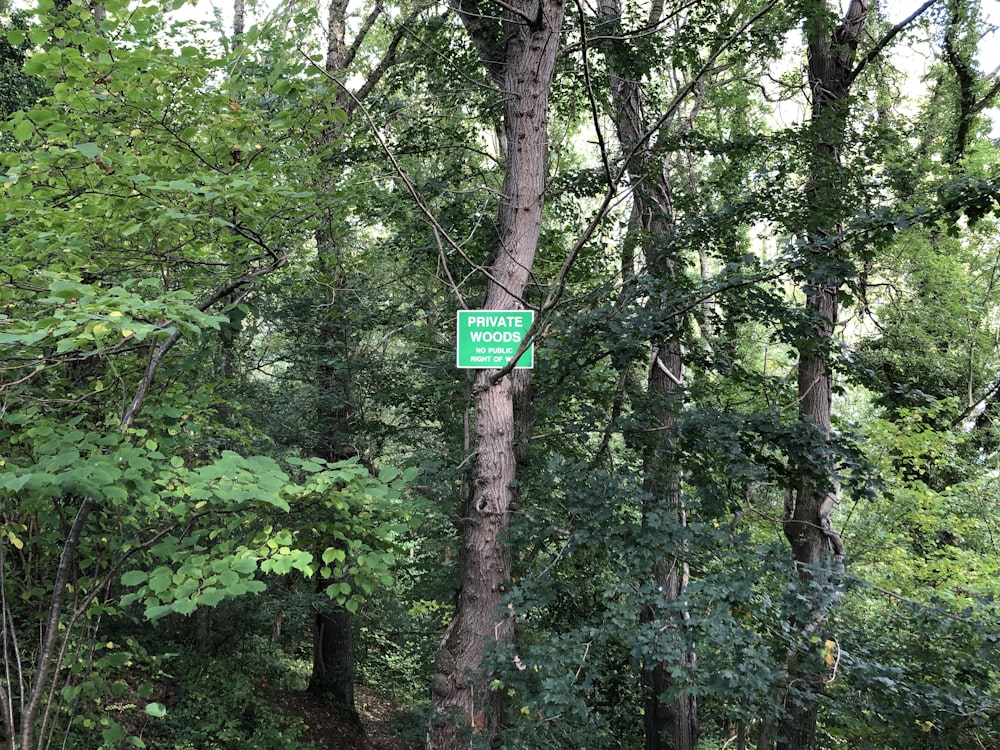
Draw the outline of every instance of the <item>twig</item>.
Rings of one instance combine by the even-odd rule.
[[[890,42],[908,26],[928,9],[938,1],[936,0],[925,0],[927,1],[908,17],[889,30],[868,52],[850,73],[847,77],[846,85],[849,87],[865,68],[869,64],[879,55]]]

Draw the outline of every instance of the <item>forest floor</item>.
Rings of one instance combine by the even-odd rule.
[[[315,743],[323,750],[417,750],[423,744],[412,736],[414,722],[410,709],[396,704],[364,686],[357,686],[355,695],[357,708],[362,721],[361,727],[332,711],[329,703],[305,691],[284,691],[272,693],[271,699],[288,715],[300,718],[309,728],[302,738]]]

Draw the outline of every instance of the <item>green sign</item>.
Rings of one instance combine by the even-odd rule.
[[[530,310],[464,310],[458,312],[456,362],[458,368],[471,368],[498,369],[504,367],[511,360],[525,338],[534,318],[534,312]],[[517,361],[515,368],[533,368],[533,342]]]

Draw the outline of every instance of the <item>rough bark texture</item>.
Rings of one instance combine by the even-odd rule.
[[[824,0],[806,24],[809,60],[808,72],[811,95],[811,130],[813,141],[813,157],[807,186],[808,212],[805,229],[812,246],[805,291],[807,309],[814,319],[813,339],[799,351],[798,389],[803,430],[815,431],[823,442],[831,435],[832,379],[828,360],[838,319],[837,292],[843,282],[843,246],[839,226],[845,211],[841,151],[849,118],[849,96],[856,51],[868,18],[869,0],[852,0],[838,26],[832,27],[830,3]],[[786,508],[784,530],[792,550],[797,573],[808,602],[805,610],[795,616],[794,626],[802,635],[813,635],[827,620],[838,573],[846,553],[829,517],[839,489],[833,478],[836,470],[831,456],[828,462],[826,479],[804,471]],[[796,691],[787,690],[783,698],[785,713],[773,740],[779,750],[809,750],[815,746],[818,695],[823,689],[823,665],[805,644],[789,654],[788,679]],[[772,737],[763,744],[770,746]]]
[[[975,116],[977,112],[976,79],[975,71],[961,43],[963,27],[967,22],[968,7],[964,3],[949,2],[947,12],[947,21],[943,41],[943,49],[947,62],[953,73],[958,88],[955,132],[945,159],[950,164],[956,163],[966,152]]]
[[[309,446],[315,454],[332,462],[358,457],[372,470],[354,441],[360,416],[353,384],[355,380],[353,366],[357,350],[355,331],[338,309],[339,298],[352,282],[349,271],[344,268],[342,249],[349,238],[349,231],[337,209],[331,208],[316,232],[317,273],[331,296],[317,325],[321,354],[325,359],[318,368],[317,383],[320,390],[315,417],[315,443]],[[331,0],[328,7],[325,70],[327,77],[337,82],[332,98],[335,105],[349,114],[366,98],[396,61],[397,49],[404,34],[405,22],[401,19],[380,60],[369,68],[362,83],[353,93],[349,93],[344,82],[364,40],[384,11],[382,3],[376,3],[355,33],[350,45],[347,40],[347,18],[348,0]],[[349,611],[324,600],[314,620],[314,659],[310,687],[316,692],[333,698],[351,719],[357,719],[354,698],[355,665],[354,660],[353,619]],[[343,135],[343,125],[332,120],[327,125],[318,146],[330,145]],[[321,179],[320,191],[331,193],[338,178],[337,170],[333,169]],[[322,592],[334,581],[320,578],[317,591]]]
[[[681,490],[681,468],[666,446],[675,435],[676,412],[682,393],[684,366],[681,347],[683,317],[677,316],[664,326],[662,337],[654,342],[647,389],[655,410],[655,442],[648,447],[644,463],[644,487],[649,497],[646,513],[648,518],[665,510],[674,515],[678,524],[687,525]],[[646,750],[694,750],[697,744],[698,726],[696,698],[692,695],[683,695],[672,701],[664,701],[664,695],[675,685],[666,662],[659,662],[645,666],[642,676],[644,692],[644,729]],[[636,189],[635,202],[639,208],[641,224],[638,228],[650,239],[645,255],[648,268],[662,279],[673,280],[677,271],[675,258],[651,248],[662,248],[672,233],[673,220],[666,174],[647,187],[644,183]],[[689,579],[689,566],[679,549],[663,549],[652,573],[655,585],[666,607],[671,607],[682,598]],[[684,632],[689,616],[687,612],[671,612],[660,627],[664,644],[669,650],[684,653],[684,667],[693,670],[697,655],[686,650]],[[654,301],[649,304],[655,314],[663,314],[660,303]],[[642,616],[647,620],[655,616],[653,611]]]
[[[480,370],[474,382],[475,449],[470,495],[461,514],[460,586],[455,613],[438,651],[432,685],[433,712],[427,733],[427,748],[453,750],[470,745],[475,734],[487,745],[497,728],[500,712],[498,697],[489,689],[491,677],[483,664],[483,654],[491,643],[510,640],[514,624],[500,606],[510,574],[511,557],[502,539],[509,523],[516,470],[515,439],[518,432],[516,401],[523,401],[525,375],[494,380],[494,371]],[[480,55],[484,67],[503,91],[506,172],[497,215],[498,245],[489,268],[489,280],[483,308],[499,310],[522,309],[524,293],[534,261],[541,225],[546,173],[548,100],[564,11],[561,0],[513,2],[503,24],[478,11],[475,3],[457,3],[455,7]]]
[[[643,238],[643,256],[648,272],[669,283],[677,274],[677,259],[667,247],[676,226],[668,167],[646,143],[646,119],[641,85],[627,65],[619,63],[613,47],[608,51],[610,88],[616,134],[624,151],[633,155],[627,167],[634,190],[629,236]],[[680,490],[680,468],[665,448],[675,432],[676,413],[683,380],[681,341],[684,323],[682,315],[669,320],[659,340],[651,342],[653,352],[647,386],[655,410],[656,436],[645,453],[644,486],[650,498],[646,516],[664,509],[674,514],[681,525],[686,522]],[[645,664],[642,672],[643,698],[643,718],[646,750],[694,750],[697,744],[698,728],[696,697],[689,694],[669,702],[662,698],[675,684],[665,663]],[[663,550],[651,573],[664,605],[669,606],[680,599],[688,583],[689,569],[678,550]],[[667,648],[679,647],[684,653],[684,631],[688,617],[686,613],[674,613],[661,625],[662,639],[675,641]],[[621,26],[621,6],[619,0],[603,0],[598,10],[602,20],[613,28],[610,36],[616,36]],[[655,5],[648,22],[651,29],[659,22],[660,5]],[[641,614],[647,624],[657,618],[658,605]],[[653,299],[648,305],[653,316],[663,315],[659,302]],[[693,670],[696,655],[685,653],[685,666]]]
[[[314,643],[313,666],[309,688],[310,692],[331,698],[334,704],[345,709],[347,717],[355,722],[361,722],[355,708],[354,686],[355,682],[355,667],[352,617],[347,610],[330,602],[325,602],[326,608],[316,613],[314,621]]]
[[[245,0],[234,0],[233,7],[233,39],[232,44],[234,48],[242,47],[245,28]]]

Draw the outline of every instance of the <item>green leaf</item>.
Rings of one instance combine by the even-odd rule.
[[[169,589],[172,584],[172,574],[169,570],[155,572],[149,579],[148,585],[150,590],[155,593],[159,594]]]
[[[75,145],[74,148],[76,150],[84,156],[90,159],[95,159],[101,155],[101,149],[94,143],[90,142],[86,142]]]
[[[233,565],[233,569],[239,573],[247,575],[254,573],[257,568],[257,563],[255,559],[251,557],[243,557],[236,560]]]
[[[146,581],[148,577],[147,573],[145,571],[137,570],[126,572],[121,578],[121,583],[125,586],[136,586],[140,585]]]
[[[102,731],[102,737],[105,745],[113,745],[119,741],[125,734],[125,729],[116,723],[112,723],[112,725]]]
[[[151,702],[145,706],[145,712],[149,715],[157,718],[161,718],[167,715],[167,709],[162,703],[156,702]]]
[[[151,621],[155,621],[169,614],[173,613],[173,609],[171,605],[158,605],[146,609],[144,613],[147,618]]]
[[[341,549],[330,547],[323,552],[322,559],[324,563],[343,563],[346,559],[346,553]]]
[[[86,296],[91,290],[78,282],[66,279],[58,279],[49,284],[49,290],[52,296],[65,300],[70,300]]]
[[[197,598],[198,604],[213,607],[217,606],[225,597],[227,592],[223,589],[212,587],[206,587]]]
[[[195,601],[187,597],[183,597],[175,601],[172,607],[175,612],[184,615],[190,615],[196,610],[197,606]]]
[[[35,126],[29,119],[25,118],[20,120],[14,127],[13,132],[15,139],[21,142],[25,142],[29,140],[34,136],[35,130]]]
[[[120,652],[107,656],[104,662],[109,666],[116,668],[124,666],[132,659],[132,654],[127,652]]]

